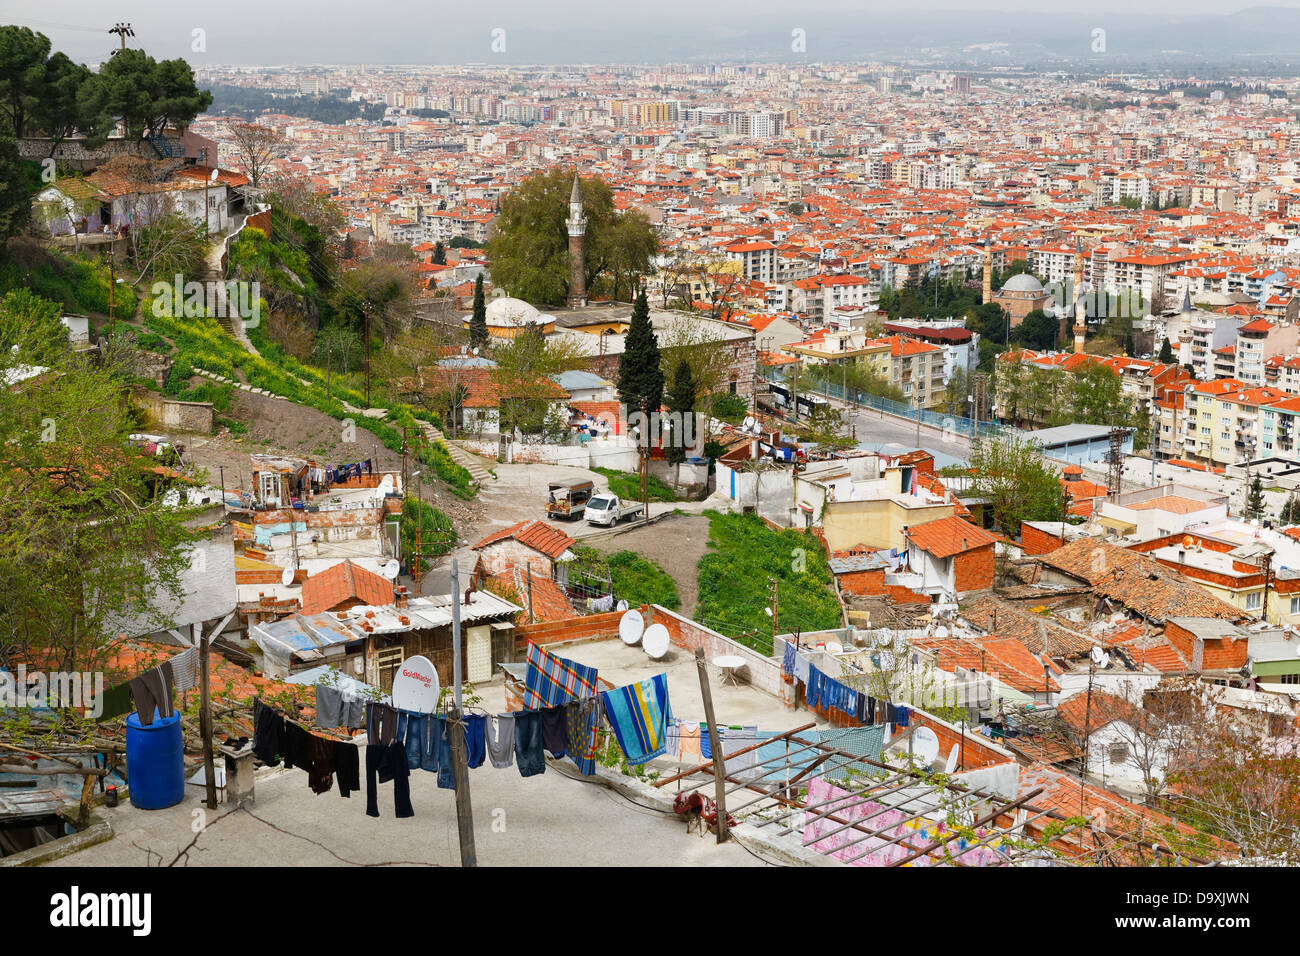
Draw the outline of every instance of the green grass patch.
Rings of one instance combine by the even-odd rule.
[[[772,650],[772,620],[764,610],[771,606],[770,578],[779,581],[778,633],[836,628],[843,624],[837,598],[828,589],[833,579],[821,544],[811,533],[795,530],[773,531],[759,517],[708,512],[711,549],[701,559],[698,566],[699,612],[702,623],[767,654]],[[755,631],[755,636],[741,638],[742,632]]]
[[[627,601],[630,607],[637,607],[643,604],[656,604],[672,610],[679,608],[681,603],[673,578],[658,564],[634,552],[624,550],[610,555],[607,560],[614,586],[614,592],[617,598]]]
[[[106,316],[109,312],[109,271],[105,262],[95,258],[47,252],[32,264],[22,264],[15,257],[0,265],[0,293],[16,288],[27,288],[34,294],[59,304],[68,313],[95,313]],[[115,313],[120,318],[129,318],[135,314],[139,299],[137,291],[127,283],[117,283],[114,298]]]
[[[606,468],[594,467],[593,471],[607,478],[610,490],[621,499],[634,502],[642,500],[640,477],[637,473],[624,472]],[[673,488],[654,475],[648,475],[647,482],[649,500],[655,502],[674,502],[680,500]]]

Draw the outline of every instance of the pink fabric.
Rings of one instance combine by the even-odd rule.
[[[804,845],[842,862],[857,866],[885,866],[900,860],[951,832],[944,824],[922,819],[907,824],[909,813],[887,808],[874,801],[851,803],[855,795],[820,778],[810,781],[806,805],[813,808],[805,811]],[[956,861],[965,866],[993,866],[1006,864],[1006,857],[995,849],[984,846],[961,852],[959,837],[931,856],[918,857],[905,865],[928,866],[944,861],[946,852],[951,853]],[[845,822],[862,823],[862,829],[855,829],[817,815],[828,811]],[[864,830],[885,830],[884,835],[862,839]],[[976,831],[977,838],[984,838],[989,832],[983,829]],[[902,840],[886,845],[888,841],[906,835]]]

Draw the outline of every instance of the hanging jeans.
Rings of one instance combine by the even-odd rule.
[[[344,797],[350,797],[350,793],[360,789],[359,769],[359,748],[351,742],[335,741],[333,745],[333,761],[340,794]]]
[[[515,714],[514,721],[515,727],[514,742],[516,762],[522,778],[546,772],[546,765],[542,741],[541,716],[540,711],[522,711]]]
[[[431,729],[431,738],[436,743],[437,757],[437,786],[442,789],[455,789],[454,768],[449,733],[450,727],[446,718],[431,714],[429,721]]]

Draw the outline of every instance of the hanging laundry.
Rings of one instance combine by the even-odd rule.
[[[302,769],[310,772],[313,765],[310,744],[310,734],[293,720],[285,720],[285,738],[282,753],[285,767]]]
[[[197,689],[198,653],[196,647],[190,647],[170,659],[173,680],[176,690],[182,692]]]
[[[481,766],[486,758],[485,732],[487,718],[483,715],[466,715],[464,719],[465,723],[465,737],[467,760],[468,769],[475,769]]]
[[[154,722],[155,709],[161,718],[172,717],[172,704],[173,682],[169,662],[164,662],[131,680],[129,684],[137,715],[142,726],[149,726]]]
[[[309,784],[313,792],[318,795],[327,792],[332,788],[334,772],[334,754],[333,741],[311,733],[308,737],[308,750],[311,761],[311,769],[309,775]]]
[[[569,745],[569,756],[583,775],[594,775],[597,740],[596,734],[601,706],[599,698],[593,697],[571,702],[564,706]]]
[[[676,759],[680,757],[681,749],[681,739],[682,725],[680,721],[674,719],[668,725],[666,729],[666,741],[665,756]]]
[[[810,666],[806,683],[805,696],[805,702],[808,707],[815,710],[820,707],[821,699],[821,672],[815,667]]]
[[[685,763],[695,764],[702,760],[701,737],[701,729],[698,723],[681,724],[680,733],[680,760]]]
[[[368,738],[370,743],[390,744],[396,740],[398,713],[392,706],[376,702],[369,704],[367,718]]]
[[[129,683],[125,683],[103,692],[101,696],[101,714],[96,718],[96,722],[101,722],[119,717],[128,714],[132,711],[133,706]]]
[[[549,653],[531,642],[528,646],[527,668],[522,706],[526,710],[533,710],[565,703],[572,699],[592,696],[596,694],[597,668],[585,666]]]
[[[896,723],[899,728],[906,728],[910,725],[911,710],[905,706],[900,706],[896,708]]]
[[[403,744],[409,770],[420,769],[424,758],[426,733],[429,729],[429,715],[420,714],[399,710],[396,737],[396,741]]]
[[[601,694],[607,718],[622,749],[630,764],[638,765],[663,754],[666,746],[666,724],[672,718],[665,673]]]
[[[450,723],[446,717],[439,715],[430,715],[429,722],[429,728],[432,739],[436,742],[437,760],[437,786],[441,789],[455,789],[454,766],[449,735]]]
[[[544,748],[554,757],[559,758],[565,756],[569,746],[568,729],[563,706],[554,706],[541,709],[541,723]]]
[[[322,684],[315,685],[316,719],[317,725],[323,728],[333,728],[344,726],[342,722],[342,692],[338,687]]]
[[[263,703],[259,697],[254,702],[254,753],[263,764],[274,767],[280,764],[285,742],[285,720],[279,712]]]
[[[787,641],[784,647],[782,665],[782,674],[788,676],[794,676],[796,655],[795,647],[792,641]]]
[[[514,744],[516,761],[521,777],[527,777],[545,772],[546,766],[542,738],[541,715],[540,711],[525,711],[514,714]]]
[[[333,765],[338,782],[340,795],[346,798],[350,797],[351,793],[361,789],[359,774],[359,749],[356,744],[346,741],[332,741]]]
[[[415,815],[410,802],[409,775],[404,745],[395,742],[389,745],[379,744],[368,744],[366,752],[367,796],[366,815],[378,818],[377,795],[378,783],[394,782],[394,793],[395,817],[406,818]]]
[[[796,651],[794,665],[794,672],[796,679],[802,682],[806,685],[810,679],[810,674],[811,666],[809,658],[802,654]]]
[[[485,737],[486,747],[492,766],[498,770],[510,767],[514,760],[515,717],[509,714],[489,716],[485,723]]]

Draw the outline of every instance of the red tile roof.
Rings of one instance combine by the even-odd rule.
[[[993,535],[969,522],[954,515],[911,527],[908,531],[908,541],[919,548],[939,558],[946,558],[992,544],[997,540]]]
[[[577,542],[572,538],[539,520],[533,519],[523,521],[489,535],[473,546],[474,551],[511,538],[553,559],[557,558]]]
[[[378,606],[392,604],[394,600],[392,582],[355,564],[349,559],[304,580],[302,591],[302,613],[308,615],[330,610],[351,599],[358,599],[365,605]]]

